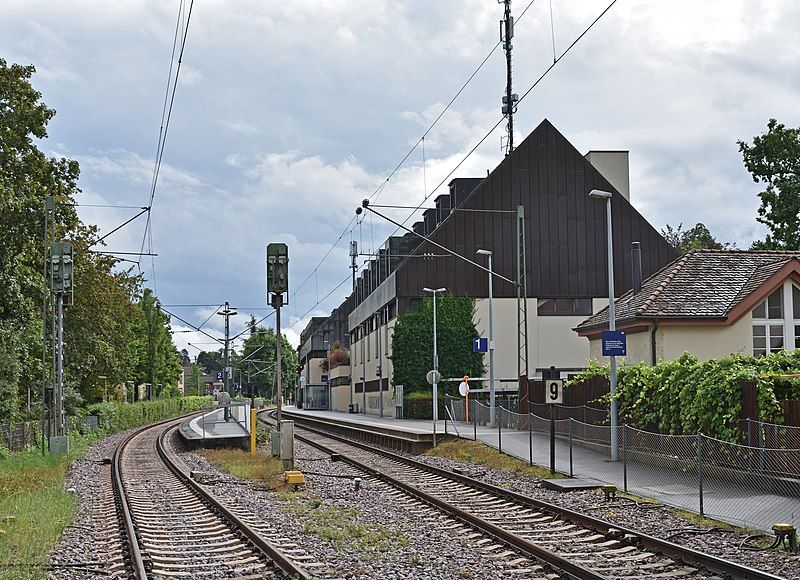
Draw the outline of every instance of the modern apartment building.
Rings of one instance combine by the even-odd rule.
[[[530,377],[545,367],[583,368],[589,356],[589,343],[571,330],[607,304],[606,203],[587,197],[594,188],[612,192],[614,266],[616,294],[620,295],[632,288],[631,241],[641,242],[642,271],[646,278],[675,258],[675,251],[629,202],[628,152],[608,151],[578,152],[550,122],[545,120],[486,177],[453,179],[448,191],[436,197],[412,228],[416,232],[389,238],[360,275],[353,293],[337,310],[339,319],[346,312],[350,347],[351,383],[340,396],[332,393],[335,408],[342,411],[341,402],[357,402],[362,410],[393,416],[396,402],[392,381],[392,331],[397,317],[413,309],[425,293],[422,288],[446,288],[449,294],[476,297],[476,326],[480,336],[488,336],[488,273],[446,252],[415,234],[420,234],[466,258],[486,265],[485,256],[475,255],[479,249],[492,251],[494,272],[493,301],[496,377],[514,379],[518,371],[517,324],[518,302],[516,285],[501,279],[518,280],[519,233],[516,228],[518,207],[522,207],[527,301],[527,366]]]

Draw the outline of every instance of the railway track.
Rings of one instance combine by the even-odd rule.
[[[397,454],[295,422],[295,437],[327,453],[337,454],[345,461],[373,477],[383,481],[490,536],[521,553],[538,559],[569,577],[594,580],[633,579],[703,579],[780,580],[776,576],[662,540],[612,525],[602,520],[471,479],[465,476],[445,471]]]
[[[216,500],[186,473],[165,441],[178,422],[172,420],[139,430],[118,446],[112,459],[112,477],[120,515],[127,538],[129,564],[136,579],[153,578],[310,578],[309,574],[260,533],[253,525]]]

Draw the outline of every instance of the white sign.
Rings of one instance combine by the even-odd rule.
[[[461,396],[466,396],[469,392],[470,388],[468,383],[464,381],[462,381],[459,385],[459,392]]]
[[[547,379],[545,382],[545,395],[546,403],[551,404],[563,404],[563,380],[555,379]]]
[[[441,381],[441,375],[438,370],[437,372],[436,370],[432,370],[427,373],[426,377],[428,382],[432,385]]]

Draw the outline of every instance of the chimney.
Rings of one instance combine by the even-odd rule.
[[[589,151],[585,156],[591,165],[595,167],[606,180],[625,198],[630,201],[629,153],[629,151]]]
[[[634,295],[642,291],[642,275],[641,252],[641,247],[640,242],[634,240],[631,244],[632,273],[633,283],[633,291]]]

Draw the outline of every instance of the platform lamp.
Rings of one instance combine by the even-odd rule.
[[[613,253],[612,210],[612,192],[594,189],[589,192],[589,198],[606,200],[607,242],[608,284],[609,306],[609,331],[616,331],[615,295],[614,286]],[[617,431],[618,421],[618,404],[615,394],[617,382],[617,363],[615,355],[610,355],[610,388],[611,408],[610,412],[611,440],[611,461],[618,461],[618,435]]]

